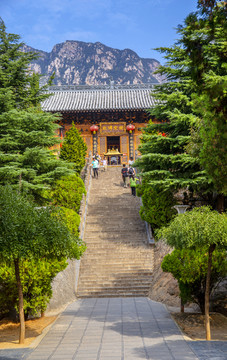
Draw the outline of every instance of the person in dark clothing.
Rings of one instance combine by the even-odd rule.
[[[136,175],[135,169],[134,169],[131,165],[128,170],[128,175],[130,179],[133,177],[137,176]]]
[[[123,182],[124,187],[127,187],[128,170],[128,169],[124,163],[121,171]]]

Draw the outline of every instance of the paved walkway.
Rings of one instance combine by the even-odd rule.
[[[37,347],[33,350],[27,349],[15,351],[11,350],[0,350],[0,359],[50,360],[138,360],[142,359],[161,360],[227,360],[227,342],[186,342],[164,305],[145,298],[137,298],[95,298],[78,300],[67,307]],[[216,349],[212,344],[217,344]]]

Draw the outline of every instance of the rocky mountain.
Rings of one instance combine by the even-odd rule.
[[[31,67],[34,71],[43,75],[50,75],[55,71],[55,78],[54,83],[57,85],[89,85],[110,84],[111,79],[117,84],[135,84],[156,82],[161,82],[161,76],[153,73],[160,64],[156,59],[141,58],[133,51],[129,49],[122,50],[111,48],[99,42],[93,43],[89,43],[78,41],[65,41],[64,43],[56,44],[50,53],[34,49],[26,45],[23,47],[23,51],[34,51],[40,54],[39,59],[32,62]]]

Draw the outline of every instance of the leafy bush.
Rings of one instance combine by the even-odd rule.
[[[175,203],[174,198],[172,192],[168,191],[163,191],[160,187],[157,189],[152,188],[149,184],[143,181],[142,185],[137,188],[137,194],[142,196],[142,201],[143,205],[141,206],[140,213],[141,218],[149,223],[153,229],[156,229],[167,224],[173,217],[177,213],[171,208]]]
[[[176,249],[170,254],[166,255],[163,260],[161,265],[163,272],[170,272],[178,281],[180,292],[180,296],[183,303],[190,302],[192,301],[198,304],[203,314],[204,314],[205,294],[207,270],[208,258],[208,248],[196,250],[182,249],[183,250]],[[215,250],[213,253],[213,257],[210,287],[210,295],[215,287],[227,274],[227,263],[225,251],[219,251]]]
[[[74,210],[62,207],[61,206],[61,211],[63,214],[63,218],[65,218],[65,221],[68,228],[77,238],[78,256],[77,258],[80,258],[85,250],[86,249],[86,245],[85,244],[79,237],[79,233],[80,217]]]
[[[52,295],[51,283],[55,276],[61,271],[65,269],[68,265],[66,259],[60,261],[56,260],[25,260],[20,265],[20,273],[24,299],[24,307],[25,317],[36,315],[45,311]],[[10,265],[1,262],[0,271],[0,305],[1,313],[8,313],[15,310],[18,315],[18,298],[17,283],[16,281],[14,265],[8,266]]]
[[[71,176],[64,177],[56,182],[51,192],[50,191],[50,196],[52,199],[54,205],[56,205],[70,209],[75,210],[73,211],[79,212],[80,206],[81,201],[83,196],[86,192],[84,184],[82,179],[77,175],[69,175]]]

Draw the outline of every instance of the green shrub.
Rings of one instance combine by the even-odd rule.
[[[36,315],[45,311],[52,295],[51,283],[55,276],[61,271],[65,269],[68,265],[66,259],[60,261],[56,260],[27,260],[20,264],[20,272],[24,298],[24,307],[25,317]],[[1,314],[6,314],[15,310],[18,315],[18,293],[14,267],[13,263],[11,266],[1,263],[0,270],[0,304]]]
[[[62,145],[60,154],[60,158],[68,162],[74,163],[75,170],[79,173],[80,173],[84,166],[86,161],[85,159],[87,150],[87,147],[84,141],[79,132],[75,126],[72,122],[72,127],[66,132],[66,136]]]
[[[204,314],[205,294],[207,270],[208,258],[208,249],[191,250],[187,249],[180,250],[176,248],[172,253],[165,256],[162,262],[161,267],[164,272],[170,272],[178,281],[180,292],[180,296],[183,303],[190,302],[194,302],[198,304],[203,314]],[[219,251],[215,250],[213,253],[213,257],[210,288],[210,294],[214,289],[216,284],[220,282],[227,274],[227,263],[225,251]]]
[[[79,233],[80,217],[74,210],[62,207],[61,206],[61,211],[63,214],[63,218],[65,218],[65,221],[68,228],[73,234],[73,235],[77,236],[78,240],[77,238],[78,255],[77,258],[80,258],[85,250],[86,249],[86,245],[85,244],[79,237]]]
[[[50,194],[53,204],[59,206],[71,209],[77,212],[79,212],[81,200],[82,200],[83,194],[86,194],[86,192],[84,184],[82,179],[77,175],[69,175],[71,176],[64,177],[56,182]]]
[[[143,181],[142,185],[138,186],[137,193],[140,197],[142,194],[142,202],[143,204],[140,209],[140,214],[141,218],[149,223],[154,230],[161,227],[165,225],[176,215],[176,211],[173,210],[172,207],[175,203],[174,198],[172,192],[168,191],[164,191],[160,188],[154,190],[147,182]]]

